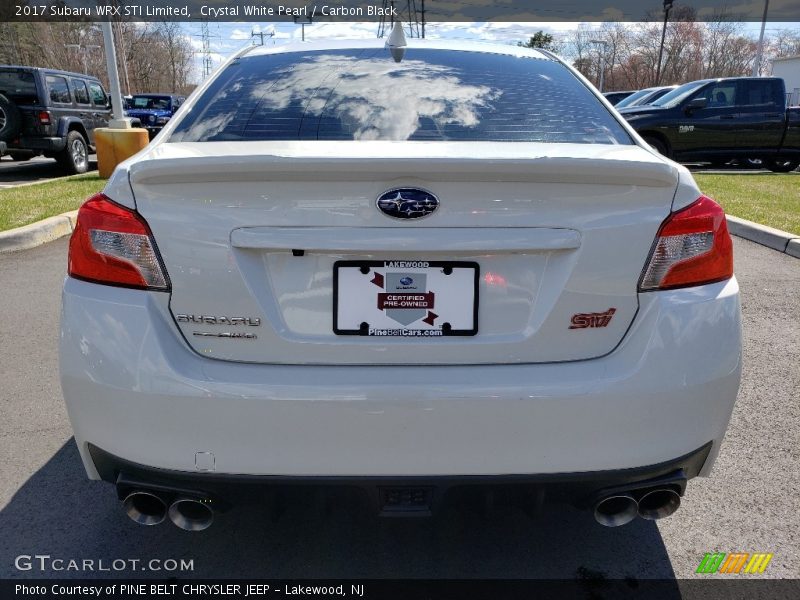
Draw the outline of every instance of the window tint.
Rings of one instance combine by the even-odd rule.
[[[89,88],[92,100],[95,105],[102,106],[107,106],[107,100],[106,95],[101,85],[94,83],[90,83]]]
[[[633,93],[625,98],[617,104],[617,108],[623,108],[627,106],[635,105],[638,100],[650,94],[654,90],[651,88],[647,88]]]
[[[699,88],[705,85],[708,81],[697,81],[685,84],[667,93],[653,103],[654,106],[662,106],[670,108],[676,106],[681,103]]]
[[[132,98],[131,105],[133,109],[154,110],[169,110],[171,105],[171,98],[162,96],[147,96],[137,95]]]
[[[48,75],[46,78],[46,83],[48,90],[50,101],[56,103],[71,103],[72,101],[66,78],[62,77]]]
[[[722,82],[709,86],[702,91],[697,97],[705,97],[707,101],[707,106],[711,108],[731,107],[736,105],[736,81]]]
[[[72,79],[73,89],[74,89],[76,102],[79,104],[90,104],[89,93],[85,82],[81,80]]]
[[[178,125],[171,141],[272,140],[317,140],[520,141],[631,144],[629,136],[603,105],[569,71],[555,61],[498,54],[409,48],[399,64],[383,48],[364,50],[336,50],[288,53],[248,57],[235,61],[212,84],[193,109]]]
[[[752,80],[742,80],[742,96],[740,100],[740,104],[752,106],[775,104],[781,104],[782,96],[780,86],[778,82],[773,80],[766,80],[762,81]]]
[[[0,93],[18,104],[35,104],[38,99],[37,87],[33,73],[14,69],[0,69]]]

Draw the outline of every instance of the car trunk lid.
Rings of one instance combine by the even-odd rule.
[[[218,142],[162,144],[130,167],[130,181],[138,209],[151,226],[172,283],[171,311],[188,344],[203,356],[234,361],[294,364],[472,364],[542,362],[590,359],[614,350],[638,311],[637,282],[660,224],[669,212],[678,180],[675,167],[637,146],[519,143],[363,142]],[[440,328],[444,320],[475,308],[477,331],[434,337],[340,335],[335,332],[335,304],[344,298],[355,313],[339,317],[357,320],[362,300],[365,314],[389,292],[411,293],[398,282],[404,278],[422,282],[417,295],[436,293],[435,313],[444,312],[431,328]],[[393,220],[376,207],[376,198],[398,187],[427,190],[442,203],[432,215],[419,219]],[[434,279],[449,266],[476,269],[456,273],[477,279],[476,299],[465,282],[451,289]],[[400,330],[408,326],[409,312],[383,308],[381,313]],[[371,269],[362,279],[350,267]],[[424,310],[414,325],[426,329]],[[371,283],[376,274],[384,278],[380,286]]]

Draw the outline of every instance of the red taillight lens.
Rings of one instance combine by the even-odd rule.
[[[723,209],[709,197],[701,196],[698,200],[685,208],[672,214],[662,225],[640,282],[639,291],[695,286],[730,279],[733,274],[733,249]]]
[[[38,114],[38,119],[40,124],[43,125],[49,125],[51,122],[51,116],[50,112],[46,111],[40,111]]]
[[[68,268],[70,276],[97,283],[152,290],[169,290],[169,284],[148,225],[138,213],[114,203],[103,194],[98,194],[86,201],[79,210],[76,226],[71,238],[69,247]]]

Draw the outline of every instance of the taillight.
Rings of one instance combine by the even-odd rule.
[[[701,196],[697,201],[669,216],[660,229],[640,282],[639,291],[645,291],[693,286],[711,283],[731,278],[733,274],[733,249],[723,209],[709,197]]]
[[[85,202],[79,210],[76,226],[69,243],[68,271],[70,276],[92,282],[140,289],[169,290],[169,284],[148,225],[138,213],[114,203],[103,194],[97,194]]]
[[[49,111],[40,111],[38,114],[38,119],[40,124],[43,125],[49,125],[51,122],[51,115]]]

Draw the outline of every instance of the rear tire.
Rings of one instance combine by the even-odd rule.
[[[0,141],[9,141],[15,137],[20,131],[22,124],[21,115],[16,105],[0,93]]]
[[[69,131],[67,138],[66,148],[58,154],[56,158],[60,165],[70,174],[79,174],[88,172],[89,162],[88,158],[89,154],[88,145],[82,134],[77,131]]]
[[[796,170],[800,164],[800,160],[796,159],[780,159],[772,158],[765,161],[765,166],[771,171],[778,173],[786,173]]]
[[[766,168],[763,160],[758,158],[754,159],[747,158],[749,159],[743,159],[739,161],[740,164],[743,168],[760,169]]]
[[[644,136],[643,139],[647,143],[655,150],[660,154],[668,158],[669,158],[669,149],[666,143],[659,138],[650,136]]]

